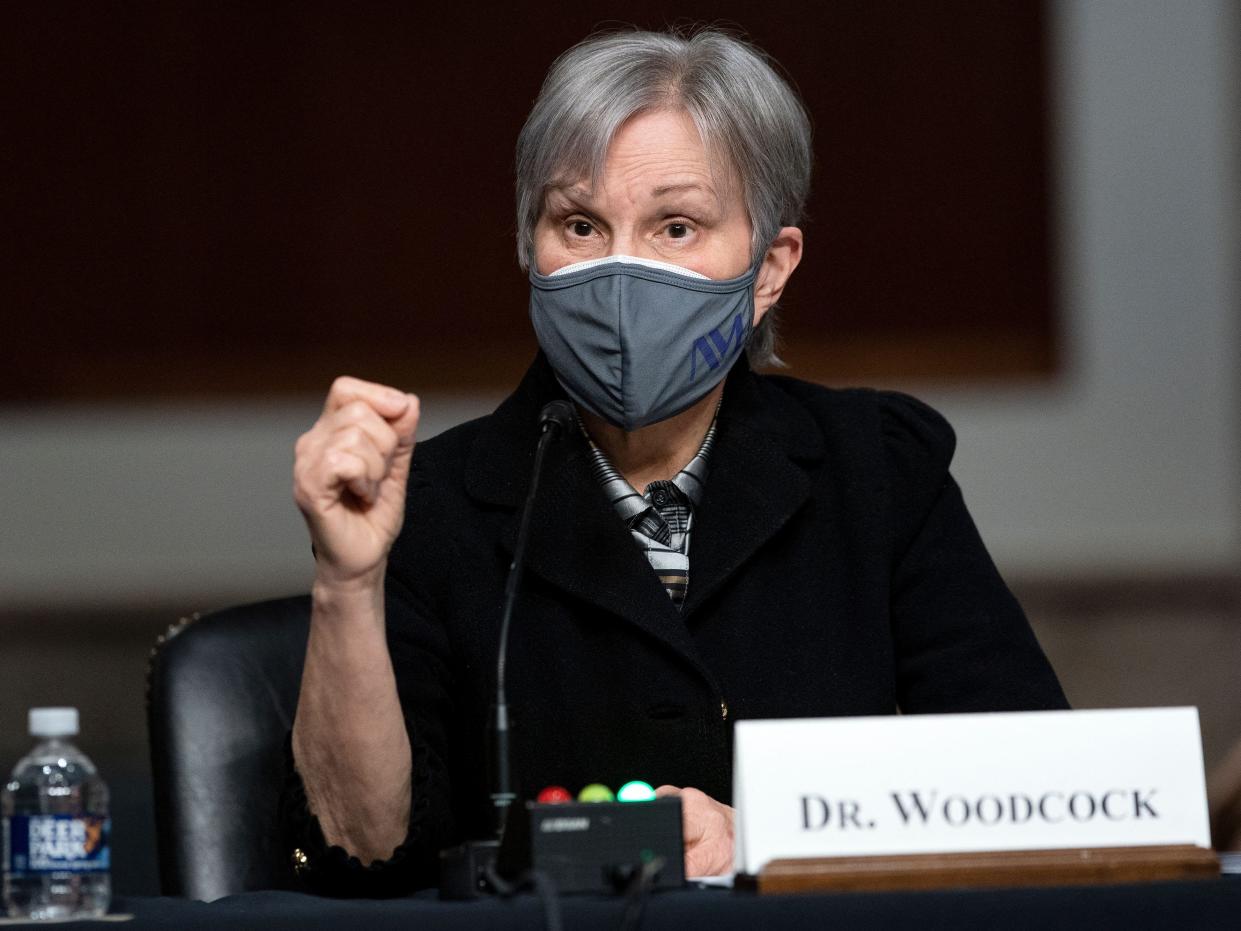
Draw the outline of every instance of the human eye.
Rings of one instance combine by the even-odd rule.
[[[566,223],[566,229],[569,235],[575,238],[583,239],[588,238],[595,233],[595,226],[589,221],[579,217],[575,217],[569,219]]]
[[[677,217],[664,220],[660,228],[659,236],[663,241],[680,246],[685,245],[693,239],[697,231],[697,225],[692,219],[685,217]]]

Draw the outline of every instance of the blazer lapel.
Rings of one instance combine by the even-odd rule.
[[[525,570],[599,610],[619,618],[669,646],[695,666],[701,668],[689,631],[645,558],[618,517],[591,472],[585,438],[575,433],[554,441],[546,456],[532,519]],[[541,354],[515,393],[497,410],[476,441],[467,467],[466,484],[474,497],[512,509],[501,533],[501,545],[512,554],[537,440],[537,416],[545,402],[564,395]]]
[[[628,622],[694,659],[692,638],[649,563],[618,516],[592,474],[584,443],[574,443],[555,462],[550,459],[546,486],[541,486],[532,521],[527,559],[527,569],[579,599]],[[505,537],[505,546],[512,551],[519,515],[514,515]]]
[[[822,427],[773,379],[759,379],[742,358],[729,375],[703,500],[695,510],[690,546],[690,583],[683,611],[678,613],[652,570],[612,508],[591,472],[585,439],[575,433],[555,441],[548,452],[533,516],[525,569],[572,596],[630,624],[669,646],[710,678],[699,659],[686,619],[788,522],[810,495],[811,484],[803,465],[823,458]],[[565,395],[541,352],[515,393],[489,419],[476,440],[466,469],[466,488],[477,499],[512,510],[501,536],[502,546],[512,553],[537,439],[538,413],[545,403]]]
[[[754,376],[742,360],[726,388],[703,500],[695,512],[689,552],[690,580],[683,612],[688,617],[788,522],[808,498],[812,485],[803,464],[820,460],[825,453],[820,428],[806,411],[782,390]]]

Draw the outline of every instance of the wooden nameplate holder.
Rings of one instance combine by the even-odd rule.
[[[1220,861],[1212,850],[1190,845],[1031,850],[881,856],[863,856],[772,860],[749,882],[761,895],[804,892],[919,890],[978,887],[1110,884],[1213,878],[1220,876]]]

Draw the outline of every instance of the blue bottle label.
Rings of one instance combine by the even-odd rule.
[[[59,872],[90,873],[108,872],[110,865],[109,847],[110,820],[103,816],[54,814],[50,815],[14,815],[4,819],[4,867],[12,876],[35,875]]]

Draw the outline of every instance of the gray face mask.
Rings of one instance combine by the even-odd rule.
[[[546,277],[531,269],[530,312],[537,339],[566,393],[578,404],[628,432],[675,415],[694,404],[725,378],[749,338],[754,310],[754,286],[758,265],[733,280],[713,280],[676,265],[625,256],[610,257],[570,265]]]

